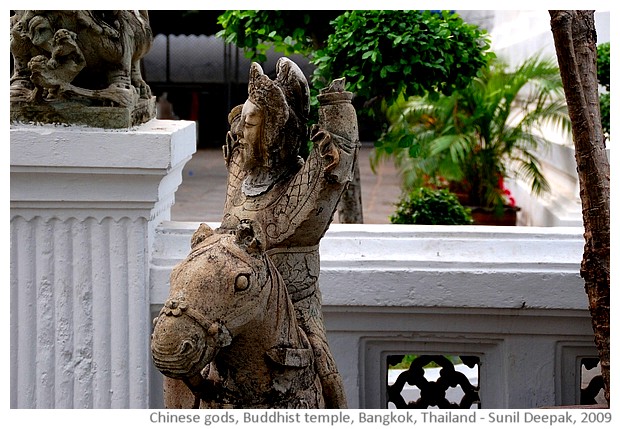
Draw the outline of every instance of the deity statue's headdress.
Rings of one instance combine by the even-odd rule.
[[[275,112],[279,111],[284,112],[286,104],[298,118],[301,121],[305,122],[308,116],[310,107],[310,98],[308,82],[300,68],[292,61],[285,57],[281,57],[276,64],[276,76],[275,80],[271,80],[268,76],[264,74],[262,67],[257,63],[251,63],[248,88],[249,98],[253,103],[261,107],[266,108]],[[278,118],[277,122],[282,123],[281,120],[285,118],[288,119],[287,115],[283,114],[282,118]]]
[[[264,72],[260,65],[253,62],[250,68],[248,91],[248,99],[263,110],[265,116],[263,126],[263,141],[270,154],[271,162],[277,164],[281,162],[288,163],[293,159],[297,158],[301,144],[307,142],[307,123],[310,107],[310,99],[308,83],[301,69],[292,61],[285,57],[281,57],[276,64],[276,78],[272,81]]]
[[[263,131],[266,137],[276,134],[281,130],[288,119],[289,115],[288,105],[284,94],[281,88],[264,73],[262,67],[257,63],[252,63],[250,67],[248,90],[248,99],[254,104],[261,108],[265,114],[265,120],[263,126]]]
[[[281,57],[276,64],[276,69],[277,75],[275,82],[282,90],[291,109],[297,117],[299,121],[305,124],[308,118],[310,107],[310,96],[308,83],[301,69],[292,61],[285,57]]]

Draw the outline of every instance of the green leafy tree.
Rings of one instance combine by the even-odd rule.
[[[489,41],[485,32],[476,26],[464,23],[457,14],[447,12],[435,13],[428,11],[352,11],[343,13],[331,11],[227,11],[217,19],[223,29],[216,35],[244,49],[248,58],[263,62],[270,47],[287,55],[295,53],[306,55],[316,67],[310,91],[314,94],[332,80],[343,76],[347,78],[347,90],[356,93],[355,105],[359,115],[364,116],[359,122],[372,123],[377,137],[385,127],[384,109],[400,97],[428,92],[445,94],[465,85],[493,55],[489,50]],[[340,221],[344,223],[363,222],[359,181],[355,179],[342,198],[339,210]],[[354,177],[359,177],[358,166]]]
[[[610,57],[610,43],[609,42],[597,45],[597,77],[599,84],[605,88],[606,92],[599,93],[601,119],[604,133],[608,139],[610,135]]]
[[[450,94],[456,89],[464,88],[493,55],[489,50],[489,42],[485,31],[474,25],[465,23],[458,14],[445,11],[440,13],[428,11],[350,11],[338,16],[332,24],[334,29],[323,49],[318,51],[312,61],[317,66],[313,81],[325,82],[336,76],[346,76],[349,90],[366,100],[369,113],[373,115],[395,102],[399,97],[437,93]]]
[[[597,46],[597,76],[598,82],[608,90],[609,90],[610,86],[610,42],[606,42],[608,43],[603,43]]]
[[[267,51],[271,48],[286,55],[299,54],[309,56],[324,45],[331,30],[329,23],[342,12],[336,11],[260,10],[250,10],[246,11],[234,10],[226,11],[218,17],[218,24],[223,28],[216,35],[237,46],[244,49],[246,57],[259,62],[267,61]]]
[[[389,131],[377,145],[374,162],[386,157],[394,158],[403,176],[405,190],[428,184],[449,186],[455,191],[466,195],[469,205],[493,209],[498,214],[502,213],[507,197],[503,184],[504,177],[520,178],[530,183],[534,193],[539,194],[548,190],[549,186],[542,173],[536,150],[547,143],[541,128],[549,124],[555,125],[566,131],[571,128],[558,67],[553,60],[534,57],[525,61],[512,72],[504,65],[496,61],[464,89],[436,99],[429,97],[414,97],[394,106],[389,113],[391,123]]]
[[[413,11],[334,11],[226,11],[217,20],[223,28],[217,35],[245,50],[246,56],[256,61],[264,61],[269,48],[287,55],[296,53],[307,56],[316,67],[312,80],[315,88],[323,87],[333,79],[343,76],[347,78],[347,88],[366,101],[365,108],[374,115],[381,107],[381,100],[391,105],[402,92],[406,95],[419,95],[427,91],[447,94],[458,88],[464,87],[494,55],[489,51],[490,43],[485,31],[474,25],[465,23],[458,14],[449,12]]]

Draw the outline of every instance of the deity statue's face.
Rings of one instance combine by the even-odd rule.
[[[264,166],[268,165],[267,152],[266,143],[263,138],[264,113],[261,108],[253,103],[248,99],[242,107],[240,123],[242,131],[243,156],[244,168],[250,168],[256,166]]]

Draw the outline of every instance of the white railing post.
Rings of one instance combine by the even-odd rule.
[[[11,183],[11,259],[10,264],[11,408],[146,408],[149,404],[149,385],[148,381],[150,316],[149,275],[148,264],[155,228],[161,221],[169,220],[175,192],[182,180],[181,170],[195,151],[195,126],[194,122],[154,120],[134,128],[125,130],[107,130],[75,126],[33,125],[12,125],[10,133]]]

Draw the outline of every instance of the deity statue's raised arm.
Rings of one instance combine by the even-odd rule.
[[[316,245],[330,224],[340,196],[351,179],[359,145],[356,114],[351,102],[352,94],[344,90],[344,79],[336,80],[319,95],[319,124],[312,127],[310,138],[315,144],[305,163],[299,156],[299,148],[308,142],[306,122],[309,109],[309,93],[305,78],[297,66],[286,58],[280,58],[277,67],[278,77],[273,81],[263,74],[258,64],[253,64],[250,74],[249,95],[245,104],[234,108],[229,116],[230,128],[224,150],[229,172],[228,190],[221,230],[233,230],[241,219],[250,218],[259,220],[265,231],[268,249],[289,245],[303,246]]]

